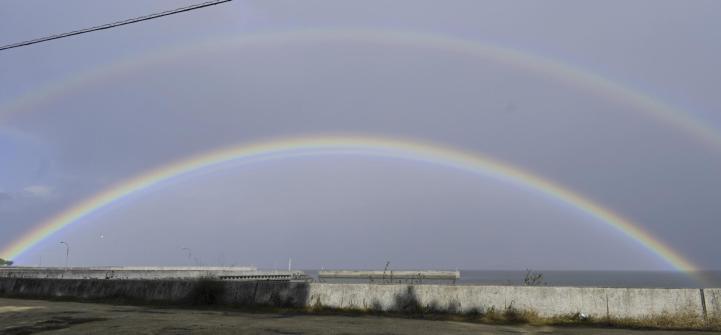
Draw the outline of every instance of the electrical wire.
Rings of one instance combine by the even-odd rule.
[[[54,35],[24,41],[1,46],[0,51],[26,46],[49,41],[87,33],[95,31],[108,29],[116,27],[130,24],[154,19],[179,13],[186,12],[223,3],[233,1],[231,0],[214,0],[188,6],[142,16],[92,27]]]

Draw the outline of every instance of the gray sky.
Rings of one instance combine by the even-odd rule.
[[[581,68],[657,98],[716,129],[721,129],[721,43],[721,4],[717,1],[555,1],[533,2],[509,1],[235,1],[229,4],[106,31],[0,52],[0,106],[6,106],[45,87],[93,71],[102,75],[84,85],[68,87],[63,94],[28,105],[0,119],[0,248],[10,243],[44,219],[124,179],[172,161],[228,145],[282,136],[346,132],[421,139],[499,158],[563,185],[630,218],[703,268],[721,269],[719,238],[721,234],[721,147],[711,146],[679,128],[640,111],[637,106],[539,72],[429,45],[359,39],[280,39],[223,48],[196,48],[191,54],[166,53],[168,59],[119,70],[113,64],[211,40],[221,43],[244,36],[311,30],[342,31],[364,29],[448,35],[488,45],[510,48]],[[628,237],[575,210],[511,184],[434,165],[383,158],[333,155],[269,161],[246,165],[235,164],[155,188],[99,212],[54,235],[17,260],[23,264],[62,265],[64,239],[73,245],[72,264],[188,264],[183,248],[188,246],[203,264],[253,264],[263,267],[282,267],[291,255],[297,267],[382,267],[388,259],[397,267],[500,269],[669,269],[668,265]],[[22,1],[0,4],[0,45],[190,4],[190,1]]]

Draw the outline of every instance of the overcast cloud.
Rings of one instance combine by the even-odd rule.
[[[392,1],[235,1],[227,4],[136,25],[0,52],[0,106],[9,106],[19,99],[90,70],[111,73],[44,100],[13,110],[0,110],[0,247],[11,243],[44,219],[124,179],[181,158],[225,146],[284,136],[333,133],[356,133],[422,139],[498,158],[562,184],[628,217],[703,268],[721,269],[719,238],[721,234],[721,149],[628,103],[542,73],[430,45],[353,38],[349,30],[366,29],[448,35],[479,43],[511,48],[564,63],[607,77],[682,110],[716,129],[721,129],[721,43],[721,3],[714,1],[541,1]],[[46,240],[16,261],[22,264],[62,264],[64,255],[60,239],[73,244],[73,264],[185,264],[189,261],[181,248],[189,247],[204,264],[280,266],[291,256],[298,267],[380,267],[389,259],[398,267],[497,269],[669,269],[669,265],[624,235],[570,207],[511,184],[434,165],[392,159],[336,155],[228,165],[211,173],[183,178],[138,195],[96,213]],[[126,1],[109,4],[77,0],[60,3],[24,0],[0,4],[0,45],[189,4],[185,1]],[[232,45],[223,42],[245,36],[308,30],[337,31],[336,38],[263,39],[255,43]],[[167,59],[114,70],[113,63],[214,40],[219,46],[182,54],[168,53]]]

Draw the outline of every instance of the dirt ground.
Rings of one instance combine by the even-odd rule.
[[[611,329],[571,328],[491,325],[444,321],[419,320],[372,316],[308,315],[302,314],[251,313],[229,310],[200,310],[67,302],[30,300],[0,299],[0,334],[32,334],[40,332],[47,334],[63,333],[68,334],[399,334],[579,334],[583,335],[600,334],[710,334],[703,332],[643,331]]]

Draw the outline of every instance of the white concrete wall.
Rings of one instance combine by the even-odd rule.
[[[422,308],[433,306],[442,312],[461,313],[476,309],[486,311],[492,308],[500,312],[511,306],[519,310],[534,311],[545,317],[582,313],[601,319],[608,316],[615,318],[639,318],[665,315],[694,315],[700,319],[704,316],[700,289],[659,289],[500,286],[458,285],[349,284],[292,282],[216,281],[219,285],[216,291],[219,304],[234,305],[275,305],[279,306],[340,308],[389,311],[403,309],[403,304],[413,300]],[[131,300],[152,301],[172,304],[187,301],[199,287],[200,281],[178,279],[162,280],[105,280],[18,278],[0,278],[0,296],[37,298],[52,297],[70,297],[84,299],[126,298]],[[721,289],[704,289],[705,303],[708,318],[721,321]]]
[[[412,288],[415,296],[422,306],[434,305],[442,309],[464,312],[474,309],[486,310],[492,308],[501,311],[511,306],[520,310],[532,310],[543,316],[548,316],[583,313],[596,317],[640,317],[667,314],[695,314],[702,318],[703,312],[699,289],[642,289],[608,288],[552,287],[449,285],[417,285]],[[384,310],[393,310],[398,308],[398,298],[408,294],[408,285],[333,284],[323,283],[311,283],[308,305],[320,304],[324,307],[370,309],[375,305]],[[714,301],[715,310],[719,310],[720,291],[707,289],[707,292],[715,292]]]
[[[610,288],[605,290],[608,295],[608,299],[611,316],[622,317],[640,317],[650,315],[659,315],[664,313],[677,314],[693,314],[703,317],[703,306],[699,289],[646,289]]]
[[[721,319],[721,289],[717,288],[711,288],[709,289],[704,289],[704,294],[706,302],[707,313],[709,317]]]

